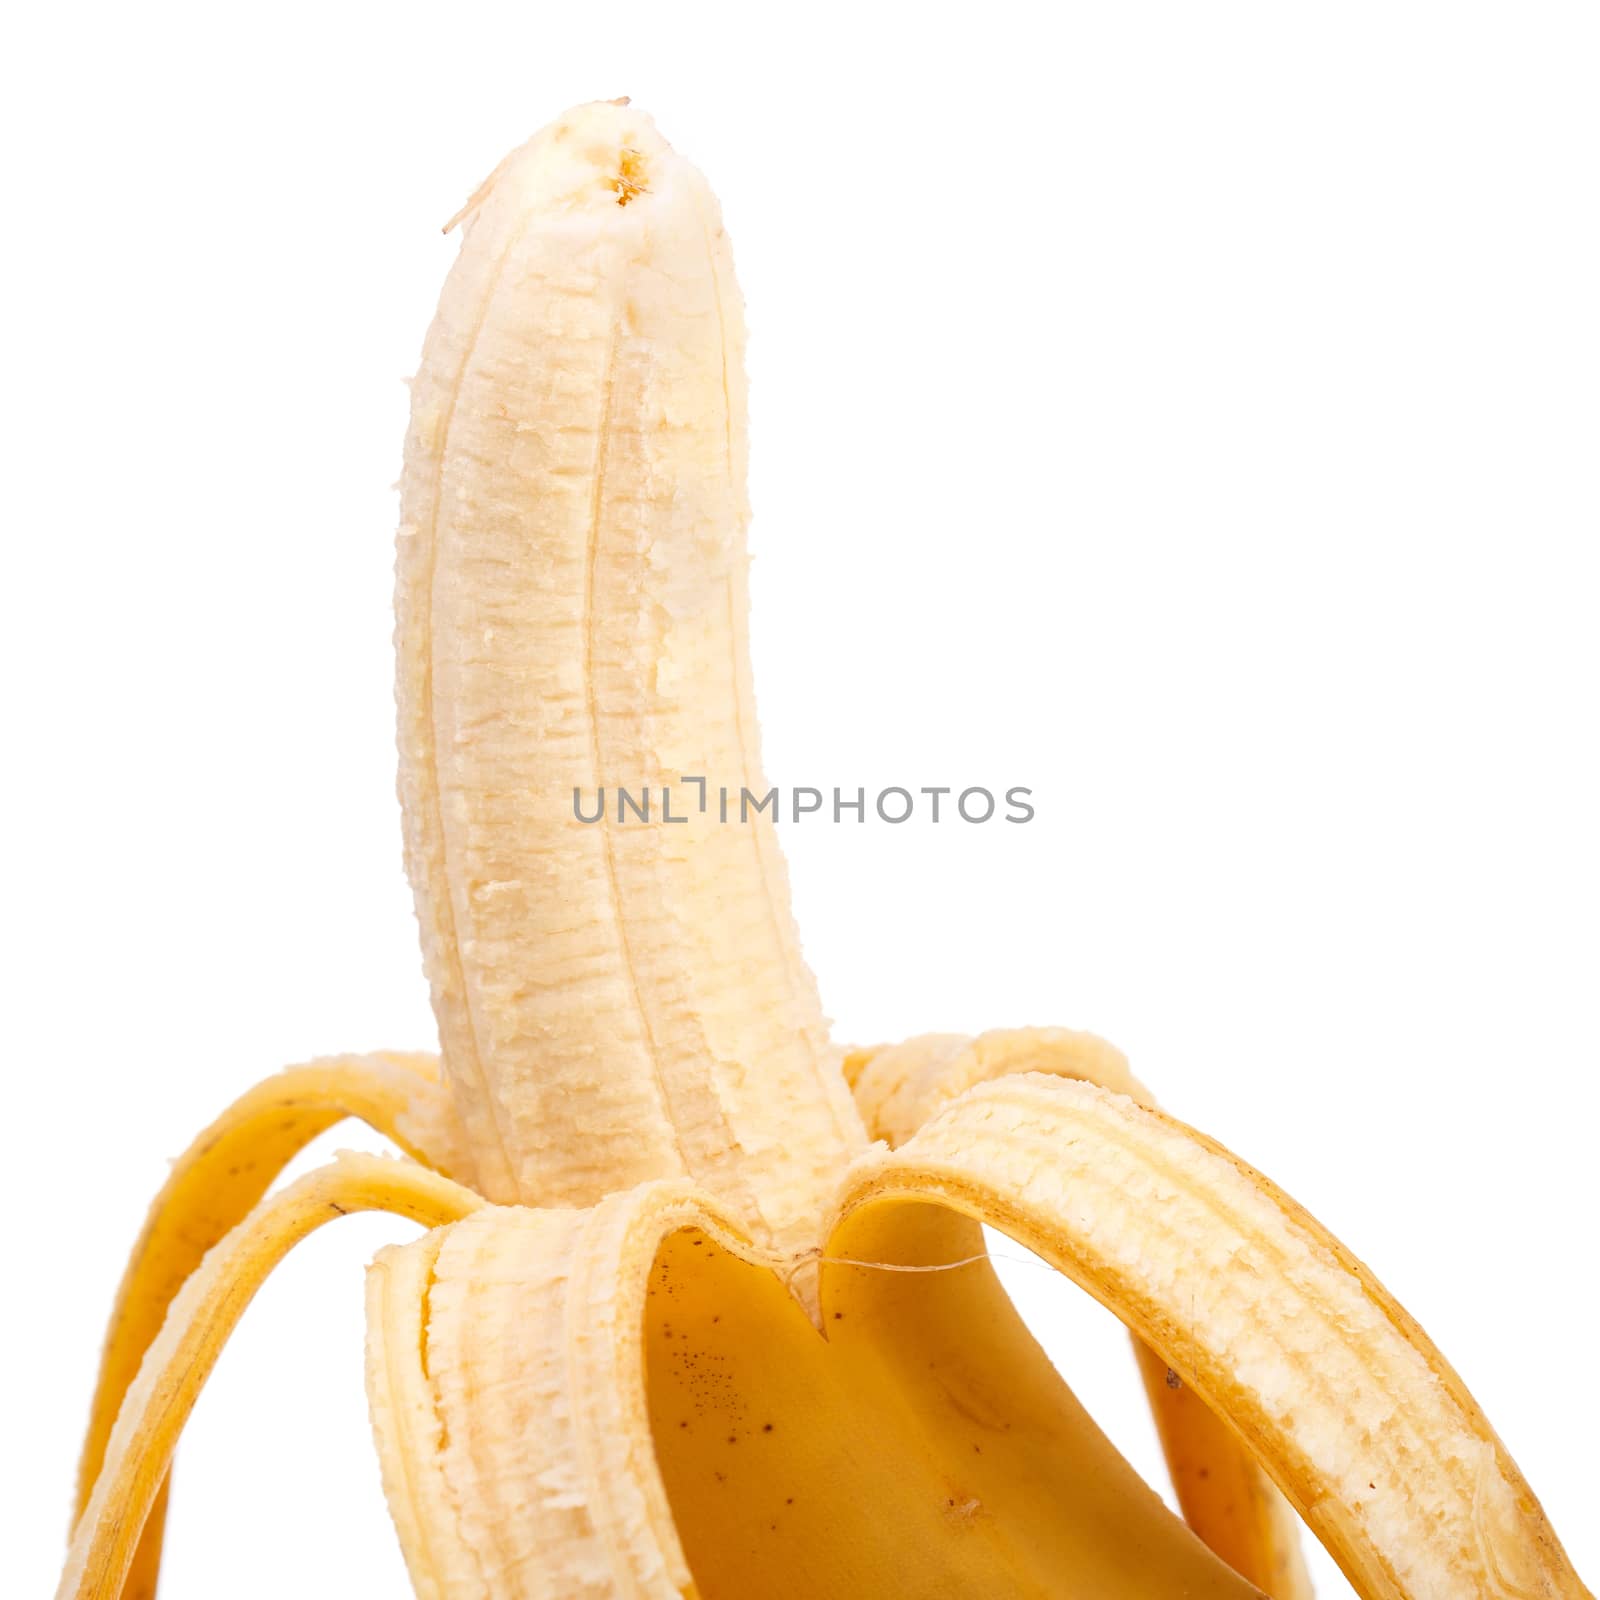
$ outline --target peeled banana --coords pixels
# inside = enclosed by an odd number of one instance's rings
[[[505,160],[458,218],[464,235],[413,385],[396,568],[400,803],[442,1057],[344,1057],[293,1069],[245,1094],[179,1159],[134,1251],[106,1343],[59,1600],[154,1595],[173,1446],[221,1343],[270,1269],[306,1232],[355,1208],[387,1207],[428,1230],[379,1254],[369,1271],[367,1389],[385,1489],[416,1594],[424,1600],[711,1600],[1309,1596],[1297,1525],[1309,1526],[1367,1600],[1572,1600],[1589,1596],[1517,1468],[1440,1352],[1353,1256],[1264,1176],[1157,1108],[1116,1049],[1085,1033],[1032,1028],[847,1051],[833,1044],[796,933],[772,817],[709,807],[583,821],[575,794],[764,791],[747,646],[744,335],[728,240],[708,185],[626,101],[573,109]],[[1012,1310],[985,1254],[983,1223],[1024,1243],[1114,1311],[1133,1331],[1183,1514],[1174,1517],[1098,1431]],[[400,1158],[345,1157],[274,1193],[273,1180],[306,1142],[345,1115],[363,1119],[400,1145]]]

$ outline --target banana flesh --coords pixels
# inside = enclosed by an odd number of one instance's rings
[[[636,110],[607,104],[572,112],[508,158],[475,203],[416,378],[402,487],[397,596],[402,797],[408,855],[447,1072],[493,1199],[580,1206],[647,1179],[687,1176],[717,1194],[766,1243],[802,1247],[837,1168],[866,1144],[798,942],[770,815],[734,827],[720,822],[720,793],[763,795],[748,656],[743,317],[719,210],[705,182]],[[651,799],[653,824],[618,823],[619,789]],[[604,790],[606,821],[579,822],[573,796],[587,809]],[[678,823],[662,821],[662,789],[676,791]]]

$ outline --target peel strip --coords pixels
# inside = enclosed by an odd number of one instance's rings
[[[288,1068],[251,1088],[202,1131],[178,1160],[152,1203],[119,1285],[103,1349],[78,1475],[73,1519],[80,1517],[94,1487],[117,1412],[172,1299],[209,1250],[251,1211],[289,1161],[314,1138],[346,1117],[358,1117],[427,1166],[468,1179],[473,1169],[448,1094],[439,1082],[438,1057],[419,1054],[381,1053],[331,1057]],[[168,1486],[164,1483],[152,1507],[130,1571],[128,1591],[133,1596],[154,1595],[165,1525]]]
[[[292,1067],[252,1087],[199,1134],[176,1162],[151,1206],[120,1283],[108,1329],[80,1466],[75,1514],[81,1514],[95,1483],[117,1410],[145,1352],[159,1330],[170,1301],[207,1252],[255,1206],[288,1162],[315,1137],[349,1116],[365,1122],[429,1168],[460,1174],[465,1163],[443,1136],[452,1113],[448,1097],[438,1083],[436,1057],[389,1055],[335,1057]]]
[[[1314,1600],[1296,1516],[1263,1470],[1232,1433],[1186,1388],[1169,1383],[1167,1364],[1135,1336],[1134,1349],[1178,1503],[1190,1528],[1234,1569],[1278,1600]],[[974,1038],[960,1035],[922,1035],[896,1045],[852,1051],[845,1060],[855,1096],[872,1136],[899,1148],[937,1114],[975,1086],[1029,1071],[1089,1083],[1154,1108],[1155,1098],[1133,1074],[1123,1053],[1095,1034],[1062,1028],[1020,1028],[989,1031]]]
[[[56,1600],[115,1600],[124,1595],[141,1532],[161,1490],[179,1434],[232,1329],[267,1276],[295,1244],[332,1218],[360,1210],[385,1210],[433,1227],[463,1216],[483,1203],[469,1190],[406,1160],[343,1153],[333,1164],[314,1171],[261,1204],[214,1248],[174,1297],[160,1332],[150,1345],[120,1409],[106,1445],[104,1463],[73,1536]],[[146,1592],[154,1593],[154,1569],[136,1576]]]
[[[992,1224],[1026,1244],[1110,1308],[1233,1427],[1367,1600],[1591,1600],[1526,1482],[1460,1380],[1415,1322],[1329,1232],[1251,1167],[1184,1125],[1091,1085],[1027,1074],[973,1089],[896,1153],[857,1164],[844,1213],[875,1203],[935,1201]]]

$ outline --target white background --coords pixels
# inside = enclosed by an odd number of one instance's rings
[[[1600,17],[1589,4],[1440,4],[718,9],[671,3],[596,7],[33,8],[9,24],[4,79],[5,734],[7,1138],[6,1450],[0,1460],[14,1593],[49,1592],[103,1319],[126,1250],[168,1158],[227,1099],[278,1065],[332,1050],[433,1043],[391,796],[390,545],[407,376],[455,244],[438,227],[507,148],[574,101],[630,93],[713,179],[735,242],[752,328],[757,665],[772,778],[783,783],[1031,785],[1039,813],[1031,826],[786,829],[807,949],[845,1039],[1036,1021],[1090,1026],[1120,1042],[1170,1105],[1264,1167],[1343,1235],[1422,1318],[1493,1416],[1591,1582],[1598,1576],[1594,1246],[1600,935],[1599,583]],[[252,1309],[196,1414],[180,1456],[166,1593],[175,1598],[404,1593],[367,1437],[360,1373],[361,1262],[402,1225],[363,1219],[302,1247]],[[1116,1331],[1035,1266],[1014,1274],[1065,1366],[1143,1465],[1155,1461]]]

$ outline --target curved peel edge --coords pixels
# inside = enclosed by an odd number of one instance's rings
[[[1274,1185],[1213,1141],[1168,1117],[1090,1084],[1030,1074],[981,1085],[960,1098],[899,1150],[858,1161],[846,1189],[841,1228],[861,1207],[935,1201],[1002,1230],[1054,1265],[1113,1311],[1234,1429],[1367,1600],[1449,1600],[1468,1594],[1503,1600],[1591,1600],[1526,1482],[1461,1381],[1415,1322],[1332,1235]]]

